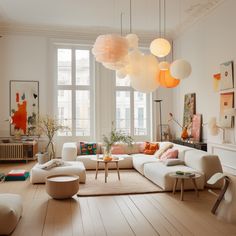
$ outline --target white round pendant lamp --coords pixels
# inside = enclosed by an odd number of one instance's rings
[[[167,56],[170,52],[171,48],[171,46],[168,40],[167,40],[163,38],[158,38],[154,40],[153,40],[150,45],[150,50],[152,54],[160,58]]]
[[[191,74],[191,70],[192,72],[191,66],[189,62],[183,59],[180,59],[175,61],[171,64],[170,68],[170,72],[173,77],[180,79],[184,79],[188,77]]]

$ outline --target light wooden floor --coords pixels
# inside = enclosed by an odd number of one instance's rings
[[[194,192],[186,192],[184,202],[179,201],[179,192],[174,196],[170,193],[163,193],[143,195],[137,195],[98,197],[79,198],[75,196],[73,199],[61,201],[52,199],[46,194],[44,185],[31,185],[28,180],[20,182],[10,182],[0,183],[0,193],[18,193],[23,197],[24,203],[24,208],[23,215],[16,229],[12,235],[21,236],[33,236],[44,235],[50,236],[59,235],[64,236],[101,235],[120,235],[124,236],[133,235],[147,236],[156,235],[172,235],[176,236],[181,235],[197,235],[201,236],[208,235],[236,235],[236,225],[229,224],[219,221],[209,212],[215,199],[212,195],[205,191],[200,191],[200,197],[196,198]],[[30,169],[34,163],[24,164],[4,164],[0,163],[0,172],[7,173],[10,169],[19,168]]]

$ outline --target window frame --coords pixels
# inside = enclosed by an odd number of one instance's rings
[[[54,51],[55,59],[54,68],[55,75],[54,86],[56,91],[55,98],[55,113],[58,118],[58,90],[67,90],[71,91],[72,95],[71,100],[72,101],[71,108],[72,112],[71,116],[72,118],[72,124],[71,135],[64,135],[66,134],[56,135],[59,137],[74,137],[80,139],[88,140],[95,137],[95,95],[94,90],[95,92],[95,72],[94,74],[95,66],[95,61],[91,51],[91,46],[82,45],[76,44],[66,44],[60,43],[54,45]],[[90,136],[76,136],[76,92],[81,90],[89,91],[90,95]],[[57,64],[58,56],[58,49],[71,49],[71,85],[59,85],[58,82],[58,62]],[[76,50],[89,50],[89,75],[90,79],[89,81],[89,85],[76,85]]]
[[[152,97],[151,93],[145,93],[146,95],[146,119],[147,135],[135,135],[135,123],[134,108],[135,110],[134,101],[134,92],[140,92],[136,90],[131,87],[131,85],[129,86],[118,86],[117,87],[116,82],[117,77],[115,73],[115,107],[114,111],[115,113],[115,127],[117,127],[116,120],[116,104],[117,106],[116,99],[116,92],[119,91],[129,91],[130,93],[130,134],[135,140],[139,141],[148,140],[152,137],[151,130],[151,124],[152,118],[150,114],[151,108],[151,97]]]

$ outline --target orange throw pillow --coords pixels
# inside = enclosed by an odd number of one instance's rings
[[[144,151],[142,152],[149,155],[153,155],[159,148],[159,144],[158,143],[154,143],[146,142]]]

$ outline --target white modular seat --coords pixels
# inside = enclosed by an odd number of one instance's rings
[[[144,173],[145,177],[152,181],[154,183],[161,187],[163,189],[167,191],[171,191],[173,189],[174,179],[168,175],[172,172],[180,171],[187,172],[191,172],[198,173],[195,169],[189,167],[184,165],[168,166],[167,166],[161,162],[156,162],[158,163],[146,163],[144,166]],[[199,173],[202,174],[201,175],[198,179],[197,177],[196,181],[198,189],[203,189],[204,187],[205,182],[205,178],[203,173]],[[184,185],[184,189],[195,189],[191,180],[185,180]],[[180,183],[178,183],[177,188],[178,191],[180,188]]]
[[[30,182],[34,184],[37,183],[45,183],[48,176],[57,175],[75,175],[79,176],[80,183],[85,183],[86,179],[86,171],[85,167],[83,163],[78,161],[66,161],[64,165],[52,168],[53,169],[45,170],[40,168],[40,164],[37,163],[31,170],[30,175]]]

